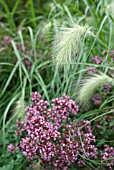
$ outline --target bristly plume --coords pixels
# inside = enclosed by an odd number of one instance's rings
[[[98,88],[103,86],[104,85],[108,83],[109,84],[113,84],[114,82],[114,80],[110,77],[102,73],[98,74],[93,74],[92,77],[88,78],[85,79],[82,84],[79,91],[78,100],[80,103],[81,104],[85,106],[87,106],[89,104],[90,100],[94,94],[95,91],[99,89]]]
[[[73,63],[75,58],[77,57],[79,52],[80,46],[85,35],[92,35],[93,37],[93,33],[90,31],[88,26],[84,26],[76,25],[74,27],[70,28],[61,28],[56,34],[54,38],[52,50],[52,59],[55,65],[62,66],[66,64],[69,64]]]

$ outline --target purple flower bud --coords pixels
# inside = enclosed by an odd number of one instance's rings
[[[107,53],[107,51],[105,49],[102,53],[102,55],[106,55]]]
[[[9,151],[13,153],[14,153],[14,148],[12,144],[9,144],[7,148],[8,150]]]
[[[10,44],[12,40],[12,38],[8,36],[4,37],[4,41],[3,39],[4,45],[6,45],[6,46]]]
[[[94,56],[93,59],[94,63],[96,64],[100,64],[103,60],[104,59],[98,56]]]

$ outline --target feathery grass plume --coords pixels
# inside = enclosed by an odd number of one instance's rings
[[[80,48],[79,48],[85,35],[92,35],[93,37],[93,33],[90,31],[88,26],[84,26],[76,25],[74,27],[70,28],[61,28],[56,34],[54,38],[52,52],[52,59],[55,65],[61,66],[65,64],[70,64],[74,62],[74,58],[75,60],[77,55],[78,55],[79,51]]]
[[[16,114],[18,118],[22,118],[25,110],[25,106],[26,106],[25,102],[22,98],[21,96],[20,99],[17,101],[15,103],[14,112],[13,110],[14,114]]]
[[[113,85],[114,83],[114,79],[109,77],[109,76],[106,75],[102,73],[98,74],[94,74],[92,77],[88,78],[85,79],[82,84],[79,91],[78,100],[80,103],[81,104],[85,106],[87,106],[89,104],[90,100],[94,94],[94,93],[98,88],[103,86],[103,85],[108,83]]]
[[[51,20],[50,22],[44,22],[42,21],[39,25],[39,26],[41,29],[41,33],[44,35],[46,35],[49,31],[52,25],[52,24]]]

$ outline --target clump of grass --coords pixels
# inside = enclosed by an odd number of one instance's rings
[[[56,34],[54,38],[52,52],[52,58],[55,65],[61,66],[66,64],[70,64],[74,62],[74,60],[78,55],[79,51],[82,41],[83,40],[85,35],[92,35],[94,34],[90,31],[88,26],[84,26],[76,25],[74,27],[70,28],[61,28]]]
[[[108,76],[103,73],[99,73],[101,74],[93,74],[93,76],[85,79],[81,85],[81,87],[79,91],[78,100],[79,102],[85,106],[87,106],[89,104],[90,100],[92,97],[95,91],[98,90],[99,87],[101,87],[107,83],[112,84],[114,83],[114,82],[113,78],[112,78]]]

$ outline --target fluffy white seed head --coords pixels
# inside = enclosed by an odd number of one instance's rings
[[[90,78],[86,78],[81,85],[79,92],[78,99],[79,102],[85,106],[87,106],[89,104],[90,100],[94,94],[94,92],[107,83],[112,84],[113,84],[114,80],[108,76],[102,73],[98,74],[95,74],[91,77]]]
[[[85,34],[93,35],[93,33],[92,32],[88,30],[88,26],[84,26],[76,25],[74,27],[70,28],[61,28],[56,34],[54,38],[52,50],[52,58],[55,65],[61,66],[66,64],[70,64],[74,62],[74,60],[78,55],[80,47],[81,44]]]

